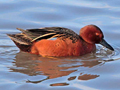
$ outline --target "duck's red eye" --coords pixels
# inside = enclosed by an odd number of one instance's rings
[[[95,33],[96,37],[97,36],[101,35],[99,33]]]

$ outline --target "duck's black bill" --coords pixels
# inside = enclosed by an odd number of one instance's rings
[[[103,39],[100,43],[100,44],[113,51],[114,51],[113,47],[111,46]]]

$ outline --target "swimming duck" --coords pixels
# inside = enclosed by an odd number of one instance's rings
[[[101,30],[98,26],[94,25],[87,25],[80,29],[79,35],[77,34],[73,31],[67,28],[59,27],[46,27],[38,29],[28,29],[24,30],[20,28],[16,28],[21,31],[21,33],[13,34],[7,34],[20,50],[26,52],[33,54],[35,54],[43,56],[54,56],[58,57],[67,56],[79,56],[87,54],[95,51],[96,49],[96,45],[94,44],[100,44],[104,46],[112,51],[114,51],[113,47],[108,44],[104,39],[104,36]],[[55,38],[53,41],[52,38]]]

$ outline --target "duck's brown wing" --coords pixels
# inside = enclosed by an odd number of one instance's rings
[[[23,34],[27,35],[28,37],[32,39],[32,43],[33,41],[37,41],[43,39],[47,39],[54,38],[54,37],[63,39],[68,38],[74,41],[72,42],[74,42],[78,39],[81,37],[73,31],[69,29],[61,27],[44,27],[46,28],[34,29],[28,29],[26,30],[18,29],[23,32]]]
[[[33,43],[34,42],[38,41],[42,39],[46,39],[55,38],[53,37],[59,38],[63,40],[67,38],[71,39],[73,43],[77,41],[80,37],[80,36],[73,31],[69,29],[61,27],[44,27],[46,28],[34,29],[29,29],[25,30],[18,28],[17,29],[21,31],[22,31],[22,33],[14,34],[7,34],[14,42],[20,49],[20,50],[24,51],[29,52],[31,47]]]
[[[19,49],[26,52],[30,52],[30,49],[32,45],[32,41],[31,43],[32,39],[28,38],[27,36],[22,33],[17,33],[19,34],[6,34],[12,39],[10,40],[14,40],[12,41],[17,45]]]

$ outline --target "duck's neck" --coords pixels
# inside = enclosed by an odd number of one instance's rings
[[[83,45],[84,43],[84,48],[87,54],[88,53],[95,52],[96,49],[96,45],[94,44],[90,44],[84,41]]]

